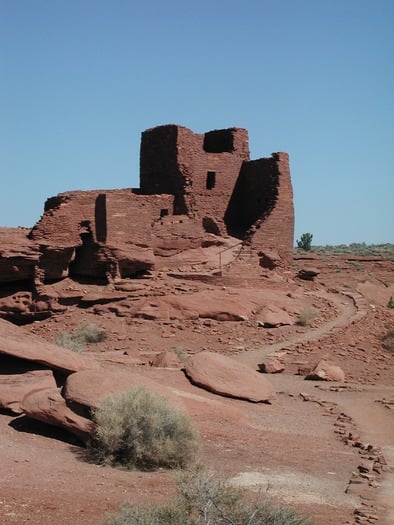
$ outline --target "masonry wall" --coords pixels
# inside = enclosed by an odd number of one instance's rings
[[[293,198],[290,176],[288,155],[284,153],[275,153],[269,158],[264,158],[243,163],[239,176],[225,214],[225,221],[229,233],[250,243],[256,251],[275,248],[285,260],[290,260],[292,252],[294,229],[294,221]]]
[[[161,216],[172,215],[174,195],[140,195],[130,192],[126,194],[119,192],[115,192],[106,194],[106,202],[107,244],[114,245],[127,243],[140,244],[147,246],[151,244],[151,240],[152,224],[156,221],[160,221]]]
[[[221,234],[225,234],[224,217],[227,205],[238,177],[243,162],[249,158],[248,137],[247,130],[232,128],[207,133],[203,138],[203,146],[201,157],[193,172],[193,191],[194,207],[199,218],[209,217],[215,221]]]
[[[63,193],[46,201],[44,215],[30,233],[30,237],[42,246],[39,264],[45,280],[58,279],[68,275],[68,266],[73,274],[105,278],[111,259],[109,248],[124,246],[129,251],[133,246],[150,248],[152,244],[152,225],[163,216],[172,215],[174,195],[140,195],[130,189],[123,190],[104,190]]]
[[[76,191],[59,194],[55,197],[50,198],[45,202],[44,214],[31,231],[30,236],[34,240],[43,244],[48,244],[60,246],[75,246],[81,243],[80,235],[82,223],[89,223],[95,233],[95,203],[100,191]]]
[[[113,269],[117,259],[116,250],[123,252],[124,272],[133,272],[132,260],[137,259],[147,267],[151,264],[148,252],[144,257],[131,254],[130,250],[149,250],[166,255],[175,250],[198,246],[207,232],[219,235],[230,234],[249,243],[255,251],[274,248],[287,260],[291,260],[293,243],[294,215],[288,156],[284,153],[275,153],[269,158],[249,161],[248,131],[241,128],[231,128],[196,134],[188,128],[171,124],[150,129],[141,134],[140,189],[104,190],[67,192],[47,200],[43,216],[30,233],[30,237],[41,246],[40,266],[45,269],[47,278],[57,279],[66,276],[69,267],[78,274],[104,276]]]
[[[176,194],[182,191],[184,185],[178,164],[177,157],[178,125],[166,125],[149,129],[143,132],[141,136],[140,159],[140,190],[142,194]]]
[[[250,219],[254,218],[259,199],[264,203],[265,207],[262,214],[252,225],[252,244],[255,250],[275,249],[286,262],[290,263],[292,259],[294,236],[294,218],[293,195],[289,165],[289,157],[287,153],[274,153],[269,161],[262,159],[248,164],[246,168],[246,194],[248,214]],[[261,169],[260,176],[256,173]]]
[[[186,214],[200,221],[208,218],[215,223],[218,233],[225,233],[223,217],[243,162],[249,159],[248,132],[240,128],[233,128],[211,131],[205,134],[196,134],[187,128],[179,126],[169,125],[147,130],[142,134],[141,151],[141,193],[167,192],[175,194],[174,207],[174,214]]]

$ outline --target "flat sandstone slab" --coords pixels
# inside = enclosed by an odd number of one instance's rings
[[[42,339],[27,332],[22,328],[0,319],[0,354],[3,354],[38,363],[47,366],[48,368],[70,373],[81,370],[97,368],[99,366],[94,360],[66,349],[54,344],[49,343]]]
[[[189,358],[184,364],[185,372],[192,383],[220,395],[243,399],[254,402],[270,402],[276,395],[274,388],[267,378],[266,378],[246,365],[244,365],[228,357],[207,351],[203,351]]]

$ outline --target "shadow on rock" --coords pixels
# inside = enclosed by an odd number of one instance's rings
[[[75,436],[66,430],[32,419],[26,416],[22,416],[12,420],[9,424],[10,427],[19,432],[37,435],[48,438],[53,439],[73,445],[84,450],[85,444]]]

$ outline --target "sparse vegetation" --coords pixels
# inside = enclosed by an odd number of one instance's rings
[[[55,338],[55,343],[63,347],[76,352],[81,352],[85,349],[85,344],[92,343],[97,343],[105,340],[106,336],[105,331],[93,324],[87,323],[82,323],[71,333],[64,331],[60,331]]]
[[[74,336],[79,339],[86,343],[98,343],[103,341],[106,339],[106,335],[105,331],[98,327],[97,325],[89,323],[83,323],[77,327],[74,332]]]
[[[391,328],[386,334],[383,338],[383,344],[386,350],[387,350],[390,352],[394,353],[394,328]]]
[[[302,250],[305,251],[310,251],[312,247],[312,241],[313,235],[310,233],[305,233],[301,235],[300,240],[297,240],[297,247]]]
[[[394,244],[387,243],[385,244],[373,244],[369,245],[363,242],[364,243],[352,243],[348,245],[343,244],[339,245],[311,246],[311,251],[324,255],[336,254],[337,255],[350,255],[352,254],[360,256],[375,256],[390,259],[394,259]],[[298,249],[301,249],[297,242]]]
[[[178,496],[172,503],[166,506],[142,506],[124,505],[115,513],[107,517],[104,525],[237,525],[305,525],[310,524],[309,520],[297,514],[294,510],[283,507],[274,506],[265,499],[260,497],[254,501],[248,501],[243,490],[233,486],[227,482],[215,478],[212,474],[197,470],[182,476],[178,484]]]
[[[387,306],[392,309],[394,308],[394,296],[391,296],[388,302]]]
[[[59,331],[55,338],[55,343],[62,347],[73,351],[79,353],[83,352],[84,348],[83,342],[75,338],[73,334],[65,331]]]
[[[150,470],[160,467],[173,468],[183,468],[193,460],[198,449],[198,435],[185,414],[170,407],[164,398],[150,393],[143,386],[120,394],[110,395],[93,414],[93,418],[96,424],[96,432],[91,446],[92,454],[98,462],[121,466],[128,469],[136,468]]]
[[[187,351],[182,347],[175,347],[170,350],[178,357],[178,358],[180,361],[184,361],[187,357]]]
[[[311,322],[312,320],[316,318],[317,314],[317,312],[312,308],[305,308],[300,312],[297,324],[303,326],[308,326]]]

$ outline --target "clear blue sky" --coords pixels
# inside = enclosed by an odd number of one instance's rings
[[[81,189],[139,187],[139,133],[150,127],[167,123],[178,123],[198,132],[233,126],[248,128],[252,159],[268,156],[275,151],[287,151],[290,155],[296,214],[296,238],[305,231],[314,233],[314,244],[367,243],[394,242],[394,0],[56,0],[0,0],[0,226],[32,226],[41,216],[45,199],[62,191]]]

